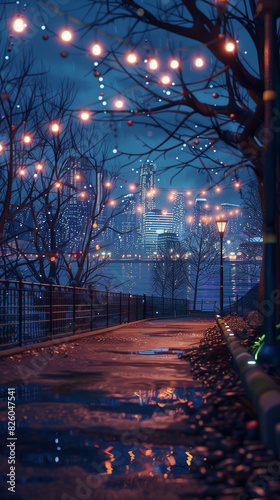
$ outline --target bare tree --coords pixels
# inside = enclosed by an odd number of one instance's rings
[[[54,92],[47,83],[46,76],[40,81],[36,78],[29,78],[30,65],[23,65],[16,78],[14,74],[9,88],[7,81],[3,82],[7,95],[2,93],[3,136],[7,128],[7,137],[2,146],[2,160],[0,201],[2,210],[0,218],[0,229],[2,256],[1,265],[1,275],[6,278],[23,276],[42,283],[73,284],[83,285],[108,279],[99,270],[106,262],[99,259],[100,237],[106,231],[115,230],[111,223],[117,215],[125,209],[125,202],[120,207],[112,197],[112,192],[117,171],[115,165],[109,164],[104,146],[105,135],[98,139],[93,125],[89,125],[87,133],[79,122],[74,120],[71,109],[75,96],[75,89],[65,79]]]
[[[260,277],[260,262],[262,258],[262,224],[263,218],[261,202],[256,181],[252,180],[245,189],[243,195],[242,209],[243,219],[243,229],[245,236],[240,246],[240,250],[244,261],[237,263],[237,275],[239,279],[247,277],[256,282]]]
[[[162,297],[170,297],[173,303],[175,298],[179,298],[182,294],[186,297],[187,280],[183,268],[184,263],[183,262],[184,257],[180,242],[167,242],[163,245],[159,246],[157,255],[154,261],[152,273],[152,282],[153,290]]]
[[[197,296],[200,287],[206,284],[217,271],[218,270],[219,256],[217,236],[217,232],[212,224],[202,224],[196,232],[190,231],[189,235],[184,242],[184,251],[188,256],[186,263],[183,267],[188,284],[193,291],[193,309],[195,310],[196,306]]]
[[[122,31],[123,40],[119,39],[107,49],[99,67],[101,71],[119,71],[127,76],[127,82],[134,82],[125,96],[130,103],[119,112],[111,110],[111,116],[153,126],[161,130],[160,141],[149,144],[139,136],[146,150],[156,151],[160,156],[175,150],[180,146],[195,154],[193,158],[183,155],[176,162],[177,169],[182,170],[189,166],[207,172],[209,179],[213,181],[213,172],[221,173],[220,180],[232,170],[238,171],[244,165],[254,172],[260,196],[263,215],[266,209],[263,150],[264,146],[264,102],[262,98],[264,89],[264,20],[257,15],[257,0],[244,0],[232,3],[224,1],[211,2],[202,0],[155,2],[128,0],[90,1],[92,21],[87,23],[87,29],[112,25],[116,27],[126,19],[127,32]],[[157,73],[146,64],[163,49],[169,49],[169,56],[177,60],[178,64],[174,75],[164,83],[166,91],[163,95],[161,81]],[[221,143],[230,154],[231,161],[222,163],[212,155],[211,148]],[[204,57],[208,61],[201,77],[196,78],[194,72],[189,71],[190,65],[194,67],[195,53],[200,56],[200,66]],[[123,48],[127,49],[127,42],[133,43],[132,51],[138,56],[138,64],[128,66],[124,59]],[[238,48],[237,37],[244,39],[254,55],[250,58]],[[276,206],[277,231],[279,235],[279,207]],[[260,286],[260,301],[263,293],[263,286]],[[278,268],[278,286],[280,285],[280,273]],[[144,57],[147,62],[139,64]],[[174,77],[175,86],[171,85]]]

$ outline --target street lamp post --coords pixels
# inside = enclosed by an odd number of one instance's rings
[[[220,236],[220,313],[222,316],[223,312],[223,238],[228,220],[219,220],[217,222],[216,220],[217,229]]]

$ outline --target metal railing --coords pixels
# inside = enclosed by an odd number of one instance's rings
[[[229,297],[228,305],[223,308],[223,316],[234,313],[238,315],[243,316],[252,311],[258,309],[258,293],[259,283],[253,285],[251,289],[243,296],[240,297],[237,293],[233,298]],[[217,311],[218,313],[218,308]]]
[[[189,301],[182,299],[175,299],[141,295],[135,295],[102,291],[98,291],[93,288],[84,288],[63,286],[15,281],[0,280],[0,350],[8,347],[22,346],[56,338],[95,330],[142,319],[169,316],[178,316],[187,315],[189,310]]]

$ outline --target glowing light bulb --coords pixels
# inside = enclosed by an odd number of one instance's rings
[[[81,178],[80,174],[76,174],[75,176],[75,180],[80,180]]]
[[[84,198],[82,199],[86,198],[86,192],[81,192],[80,194],[80,198]]]
[[[83,121],[85,121],[89,120],[90,116],[90,115],[87,111],[83,111],[85,112],[82,112],[80,116]]]
[[[107,181],[105,185],[105,186],[109,188],[110,186],[111,188],[111,182],[109,181]]]
[[[44,170],[43,169],[43,165],[39,163],[38,165],[37,163],[36,169],[40,171]]]
[[[173,59],[170,63],[170,67],[173,69],[177,69],[179,66],[179,61],[175,59]]]
[[[51,128],[52,132],[57,133],[59,132],[59,128],[60,128],[58,123],[53,123],[51,126]]]
[[[102,49],[100,45],[98,44],[94,44],[92,48],[92,53],[94,56],[98,56],[101,55]]]
[[[4,149],[3,145],[1,143],[0,145],[0,153],[2,153]]]
[[[23,20],[24,19],[18,18],[14,21],[13,26],[14,31],[18,32],[19,33],[23,32],[26,26]]]
[[[128,53],[127,60],[130,64],[134,64],[137,63],[137,58],[135,54],[134,53],[130,53],[129,55]]]
[[[115,101],[115,107],[119,109],[123,108],[124,104],[125,103],[121,100],[119,99]]]
[[[25,175],[25,170],[24,169],[20,169],[19,173],[21,176]]]
[[[217,192],[221,192],[221,188],[220,187],[216,187],[215,191]]]
[[[240,183],[238,182],[236,182],[235,185],[236,188],[239,188],[240,187]]]
[[[92,226],[93,228],[97,228],[97,223],[93,223]]]
[[[149,68],[152,70],[156,70],[158,67],[158,63],[156,59],[151,59],[149,63]]]
[[[197,57],[199,58],[196,58],[195,62],[195,66],[198,67],[202,67],[204,64],[204,62],[202,58],[201,57]]]
[[[100,250],[100,245],[97,244],[95,247],[96,250]]]
[[[72,33],[68,30],[64,30],[61,34],[61,39],[66,42],[67,42],[71,41],[72,37]]]
[[[166,75],[161,78],[161,82],[164,84],[169,84],[171,80],[169,76],[167,75]]]
[[[61,183],[59,182],[58,181],[55,185],[56,188],[60,188],[61,187]]]
[[[23,137],[23,140],[25,144],[29,144],[31,141],[31,137],[27,135]]]
[[[110,203],[110,205],[115,206],[116,202],[113,200],[111,200]]]
[[[187,192],[186,190],[186,195],[189,196],[192,194],[192,191],[188,190]]]
[[[233,42],[230,42],[226,43],[226,44],[225,48],[227,52],[233,52],[235,49],[235,44]]]
[[[54,262],[55,260],[55,256],[51,256],[50,259],[51,262]]]

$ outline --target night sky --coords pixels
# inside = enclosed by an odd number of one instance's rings
[[[9,43],[12,22],[17,14],[23,14],[27,25],[24,35],[16,35],[13,40],[14,44],[11,55],[21,58],[24,51],[32,51],[38,68],[42,66],[48,70],[50,83],[54,87],[58,84],[61,78],[66,77],[75,84],[77,91],[75,103],[76,109],[103,110],[112,108],[113,99],[128,94],[127,90],[133,83],[124,75],[114,70],[106,73],[105,66],[98,64],[103,82],[94,76],[94,62],[100,61],[89,54],[89,48],[98,41],[105,49],[114,49],[119,56],[130,49],[132,41],[137,44],[137,49],[143,58],[149,51],[146,46],[153,47],[153,54],[157,55],[163,69],[170,57],[170,44],[176,44],[186,68],[189,81],[198,79],[198,69],[192,65],[190,55],[200,54],[202,50],[190,42],[186,48],[186,40],[182,40],[179,36],[171,35],[172,41],[161,30],[154,30],[147,40],[144,35],[138,33],[128,41],[119,42],[116,38],[125,36],[128,25],[124,20],[117,24],[102,27],[102,34],[99,29],[87,31],[83,25],[90,18],[87,7],[81,7],[87,2],[71,0],[58,0],[50,4],[57,7],[61,12],[55,12],[39,1],[24,2],[18,1],[6,7],[6,26],[2,31],[2,42]],[[159,170],[170,165],[175,165],[185,156],[186,162],[192,155],[181,146],[157,159],[158,153],[149,154],[149,150],[143,146],[142,141],[153,147],[164,138],[163,131],[149,125],[147,117],[144,124],[144,120],[139,120],[142,124],[133,123],[129,128],[126,118],[121,121],[114,120],[115,132],[110,131],[109,122],[98,123],[98,127],[106,133],[110,132],[111,139],[109,151],[114,158],[113,149],[130,153],[147,153],[142,157],[142,161],[148,159],[156,161]],[[170,186],[170,179],[176,172],[175,168],[157,176],[161,203],[168,207],[167,197],[169,189],[195,189],[194,195],[198,195],[200,190],[211,185],[212,181],[206,175],[198,174],[196,170],[187,168],[175,177]],[[230,178],[225,184],[221,184],[222,193],[216,196],[216,203],[230,202],[240,203],[241,199],[238,190],[232,188]],[[119,179],[134,182],[139,181],[135,171],[141,166],[138,158],[133,163],[123,169]],[[212,155],[229,164],[236,162],[236,158],[229,156],[229,150],[221,144]],[[69,29],[73,34],[71,45],[62,41],[59,36],[64,29]],[[128,160],[116,153],[116,161],[121,167]],[[136,85],[132,92],[137,98],[142,91]],[[205,67],[199,75],[199,79],[205,77],[208,71]],[[98,120],[110,117],[108,112],[106,116],[100,113],[96,116]],[[209,51],[206,57],[210,66],[213,62]],[[245,168],[240,178],[248,178],[248,172]],[[212,174],[216,183],[221,175],[215,175],[214,168]],[[104,93],[103,102],[98,99],[101,89]],[[75,19],[69,21],[65,15],[71,14]],[[213,189],[208,195],[210,202],[214,195]],[[61,57],[61,51],[67,51],[67,57]],[[108,102],[107,106],[102,105],[104,100]],[[242,39],[242,33],[238,32],[238,37]],[[42,38],[48,34],[48,41]],[[205,141],[201,141],[203,148]],[[105,87],[100,89],[100,84]]]

